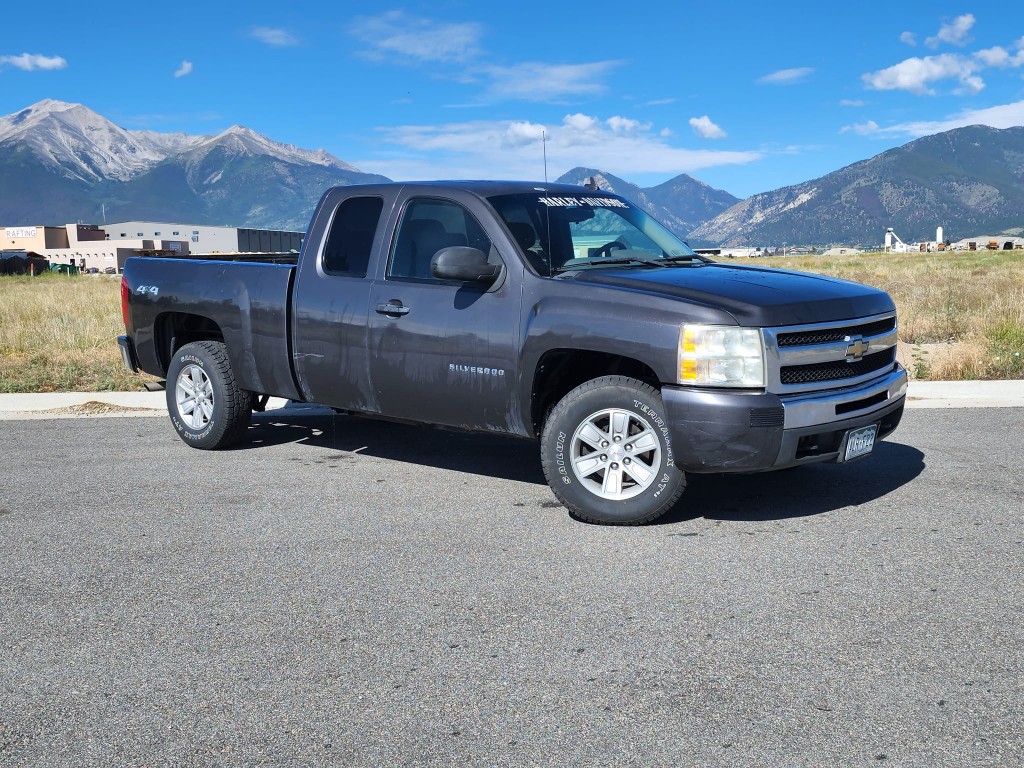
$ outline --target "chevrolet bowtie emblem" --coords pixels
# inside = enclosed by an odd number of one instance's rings
[[[852,336],[848,336],[843,339],[847,342],[846,359],[847,362],[855,362],[861,360],[865,354],[869,352],[870,348],[870,343],[865,341],[859,334]]]

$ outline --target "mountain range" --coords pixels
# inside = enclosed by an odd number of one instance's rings
[[[53,224],[80,221],[93,222],[127,220],[184,221],[200,224],[303,230],[320,195],[329,186],[388,180],[382,176],[363,172],[322,150],[313,151],[275,142],[242,126],[234,126],[212,137],[126,130],[82,105],[47,100],[0,119],[0,221],[7,225]]]
[[[577,167],[559,177],[556,182],[581,185],[592,179],[603,190],[619,194],[643,209],[681,237],[686,237],[701,224],[738,203],[739,199],[727,192],[713,188],[685,174],[680,175],[655,187],[641,188],[612,174],[591,168]]]
[[[881,244],[886,227],[892,227],[906,242],[932,240],[939,225],[944,227],[945,237],[955,240],[974,236],[1016,232],[1024,226],[1024,126],[1001,129],[975,125],[927,136],[841,169],[820,178],[748,197],[691,231],[691,238],[728,246],[774,244]]]
[[[331,186],[387,181],[386,177],[362,171],[324,151],[304,149],[274,141],[239,125],[211,137],[124,129],[82,105],[46,100],[0,119],[0,222],[7,226],[129,220],[185,221],[197,224],[303,230],[323,190]],[[740,199],[684,174],[645,189],[599,169],[578,167],[561,176],[557,181],[580,185],[588,179],[631,200],[695,245],[878,245],[890,226],[906,241],[930,239],[940,224],[951,239],[1021,230],[1024,225],[1024,127],[1000,129],[974,125],[921,138],[813,180]]]

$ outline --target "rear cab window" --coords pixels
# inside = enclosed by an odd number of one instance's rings
[[[375,234],[383,211],[383,199],[379,197],[353,197],[345,200],[337,207],[323,250],[321,261],[322,269],[327,274],[362,278],[366,277]]]

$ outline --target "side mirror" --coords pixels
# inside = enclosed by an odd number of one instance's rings
[[[431,261],[431,274],[440,279],[468,282],[493,283],[501,273],[502,265],[488,263],[487,256],[483,251],[475,248],[463,246],[454,246],[440,249],[433,257]]]

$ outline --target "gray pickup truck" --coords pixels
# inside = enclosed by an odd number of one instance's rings
[[[294,264],[142,257],[127,260],[121,287],[126,334],[118,339],[127,366],[165,378],[171,424],[186,443],[200,449],[222,448],[243,439],[253,412],[271,396],[322,404],[348,413],[539,440],[543,468],[554,494],[579,518],[613,525],[653,521],[677,503],[689,473],[750,473],[820,462],[847,462],[866,456],[902,419],[907,376],[896,360],[897,322],[894,304],[885,291],[815,275],[707,260],[634,205],[615,195],[564,184],[473,181],[386,184],[332,188],[323,195]]]

